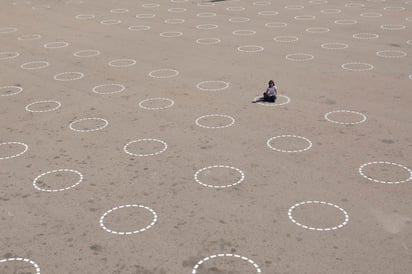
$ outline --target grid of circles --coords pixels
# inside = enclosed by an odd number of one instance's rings
[[[400,164],[391,162],[383,161],[376,161],[374,162],[369,162],[360,166],[358,170],[359,174],[363,177],[370,181],[377,182],[375,183],[390,184],[401,184],[412,180],[412,170],[409,168]],[[409,173],[409,177],[407,179],[398,181],[386,181],[375,179],[364,174],[363,169],[367,166],[371,165],[375,165],[376,164],[382,164],[396,166],[401,168],[405,170]]]
[[[45,192],[59,192],[67,190],[75,187],[80,184],[83,180],[83,174],[76,170],[68,169],[58,169],[56,170],[52,170],[41,174],[34,179],[32,183],[35,189]],[[79,179],[77,182],[70,186],[64,188],[56,189],[46,189],[38,186],[37,183],[41,177],[42,178],[44,176],[55,173],[57,173],[58,172],[70,172],[79,175]]]
[[[262,272],[259,266],[252,260],[244,256],[243,256],[236,254],[215,254],[204,258],[198,262],[196,264],[193,268],[192,270],[192,274],[196,274],[197,272],[197,271],[202,264],[212,259],[225,257],[229,257],[238,258],[247,262],[251,264],[255,269],[257,274],[258,273],[262,273]]]
[[[219,114],[208,114],[210,115],[205,115],[200,117],[195,120],[195,124],[200,127],[204,128],[213,129],[217,129],[226,128],[231,126],[235,123],[235,119],[232,117],[227,115]],[[201,124],[200,121],[201,120],[205,118],[209,118],[210,117],[223,117],[228,119],[232,121],[227,124],[222,126],[206,126]]]
[[[237,185],[241,183],[244,180],[245,176],[245,175],[243,171],[235,167],[224,165],[214,165],[212,166],[208,166],[198,170],[194,175],[194,180],[201,185],[207,187],[211,188],[215,188],[219,189],[232,187]],[[206,170],[212,169],[215,168],[222,168],[231,169],[237,171],[241,176],[241,178],[237,181],[235,183],[224,185],[219,186],[207,184],[201,181],[200,181],[198,177],[200,173]]]
[[[163,141],[158,139],[147,138],[145,139],[141,139],[133,140],[124,145],[123,150],[126,153],[132,156],[140,157],[144,157],[153,156],[160,154],[166,151],[168,147],[167,143]],[[139,143],[140,142],[157,142],[162,144],[163,146],[163,148],[162,149],[158,151],[153,153],[149,153],[143,154],[133,153],[128,150],[128,146],[135,143]]]
[[[103,129],[108,126],[109,123],[108,120],[101,118],[84,118],[73,121],[69,124],[69,128],[72,130],[76,132],[90,132],[97,131]],[[84,121],[91,121],[89,120],[103,121],[104,123],[105,124],[101,126],[93,129],[87,129],[83,130],[81,129],[77,129],[73,126],[77,123]]]
[[[279,152],[292,153],[298,153],[303,152],[309,150],[312,146],[312,142],[308,139],[306,137],[294,135],[280,135],[278,136],[274,136],[267,140],[267,146],[271,149]],[[279,139],[281,138],[295,138],[303,140],[307,142],[308,144],[305,148],[296,150],[286,150],[277,148],[271,145],[271,141],[276,140],[274,139]]]
[[[123,205],[115,207],[109,210],[102,215],[99,221],[101,228],[107,232],[118,235],[129,235],[143,232],[149,229],[156,224],[158,218],[157,214],[154,210],[149,207],[143,205],[133,204],[129,204],[127,205]],[[114,211],[123,208],[142,208],[147,210],[152,213],[153,217],[153,219],[150,224],[143,228],[137,230],[124,232],[122,231],[115,231],[110,229],[104,224],[104,220],[106,216]]]
[[[13,261],[20,262],[26,262],[31,264],[35,269],[35,274],[41,274],[39,265],[35,262],[31,260],[26,258],[21,258],[17,257],[15,258],[10,258],[2,259],[1,258],[0,263],[11,262],[15,262]]]
[[[349,125],[359,124],[365,122],[367,118],[364,114],[359,112],[348,110],[334,110],[336,111],[332,111],[325,114],[324,117],[326,120],[332,123],[338,124]],[[358,121],[354,122],[340,122],[329,118],[329,114],[330,115],[334,113],[349,113],[358,115],[362,117],[362,119]]]
[[[59,109],[61,107],[61,103],[59,101],[51,100],[40,100],[42,101],[38,101],[28,104],[25,108],[25,110],[29,112],[33,112],[40,113],[53,111]],[[33,110],[29,108],[32,106],[38,104],[42,104],[45,103],[55,103],[56,105],[56,107],[51,108],[44,110]]]
[[[0,157],[0,160],[6,160],[10,159],[23,155],[28,149],[28,145],[24,143],[18,142],[2,142],[4,143],[0,143],[0,146],[5,145],[20,145],[24,147],[24,150],[22,152],[12,155],[4,157]]]
[[[328,202],[320,201],[303,201],[305,202],[298,203],[292,206],[288,211],[288,216],[291,221],[295,224],[305,229],[316,231],[331,231],[339,229],[345,226],[349,221],[349,216],[347,212],[342,208],[337,205]],[[292,213],[297,207],[302,206],[307,204],[318,204],[327,205],[335,208],[339,210],[344,216],[344,221],[340,224],[336,226],[332,227],[328,227],[324,228],[320,227],[313,227],[305,225],[300,223],[294,219]]]

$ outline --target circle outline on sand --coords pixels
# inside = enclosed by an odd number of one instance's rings
[[[308,28],[304,31],[311,33],[325,33],[330,31],[330,29],[325,27],[312,27]]]
[[[18,29],[14,27],[4,27],[0,28],[0,34],[6,34],[16,32],[18,31]]]
[[[349,47],[349,45],[345,43],[331,42],[327,42],[329,43],[325,43],[321,44],[321,47],[325,49],[332,50],[340,50],[345,49]],[[329,46],[333,45],[332,46],[332,47]],[[333,46],[334,44],[335,46],[335,47]],[[336,47],[337,46],[339,47]]]
[[[359,124],[365,122],[367,118],[364,114],[359,112],[348,110],[334,110],[336,111],[331,111],[325,114],[324,117],[326,120],[332,123],[338,124],[349,125]],[[335,113],[349,113],[356,114],[362,116],[362,118],[360,121],[356,122],[341,122],[333,120],[329,118],[329,115]]]
[[[230,21],[228,22],[237,23],[242,23],[250,21],[250,18],[244,17],[234,17],[227,19]]]
[[[137,61],[133,59],[123,58],[121,59],[115,59],[108,62],[108,65],[112,67],[130,67],[136,64],[137,62]],[[124,62],[128,62],[130,63],[122,64],[113,64],[117,62],[121,62],[120,63]]]
[[[101,20],[100,23],[100,24],[107,25],[112,25],[121,24],[122,22],[121,20],[115,19],[103,19],[105,20]]]
[[[26,34],[28,35],[23,35],[18,37],[18,40],[23,41],[28,40],[28,41],[40,39],[42,36],[39,34]]]
[[[291,102],[291,99],[287,96],[279,94],[278,96],[277,94],[277,98],[282,97],[282,98],[286,98],[286,102],[280,103],[273,103],[265,102],[267,103],[261,102],[257,102],[257,104],[265,106],[278,106],[285,105]],[[255,97],[254,100],[255,101],[260,97]]]
[[[79,14],[74,17],[78,20],[90,20],[95,18],[96,16],[93,14]]]
[[[160,69],[154,70],[148,73],[149,76],[153,78],[162,78],[162,79],[166,78],[170,78],[175,77],[179,75],[179,71],[173,69],[163,68],[165,69]],[[173,72],[173,74],[166,76],[159,76],[153,75],[158,72],[163,72],[166,71]]]
[[[215,29],[219,27],[218,25],[214,24],[200,24],[202,25],[197,25],[196,28],[202,30],[206,30]]]
[[[407,56],[407,53],[403,51],[397,50],[384,50],[376,52],[376,55],[380,57],[387,58],[402,58]],[[393,53],[399,53],[399,55],[387,55],[385,54],[390,52]]]
[[[206,91],[219,91],[224,90],[228,88],[230,84],[228,82],[217,80],[211,80],[207,81],[203,81],[197,84],[196,86],[199,90]],[[204,84],[208,84],[209,83],[223,83],[225,86],[221,88],[213,89],[202,88],[201,86]]]
[[[370,64],[366,63],[356,62],[348,62],[350,63],[345,63],[341,65],[341,68],[346,70],[353,71],[368,71],[374,69],[374,66]],[[346,67],[349,65],[363,65],[367,66],[367,68],[361,69],[355,69]]]
[[[206,115],[199,117],[195,120],[195,124],[200,127],[210,129],[219,129],[226,128],[231,126],[235,123],[235,119],[232,117],[228,115],[220,114],[208,114],[210,115]],[[222,117],[230,119],[232,121],[228,124],[223,126],[208,126],[202,125],[199,121],[204,118],[208,118],[209,117]]]
[[[257,15],[267,16],[271,16],[279,14],[277,11],[261,11],[257,13],[259,14]]]
[[[320,12],[326,14],[337,14],[343,12],[339,9],[323,9],[325,10],[321,10]]]
[[[276,151],[280,152],[293,153],[298,153],[303,152],[309,150],[312,146],[312,142],[308,139],[302,136],[292,135],[278,135],[280,136],[275,136],[268,139],[266,143],[269,148]],[[294,150],[287,150],[279,149],[275,147],[274,147],[269,143],[272,141],[280,138],[297,138],[306,141],[309,145],[306,147],[302,149]]]
[[[222,41],[218,38],[200,38],[196,40],[197,45],[198,44],[207,45],[217,44],[221,42]]]
[[[254,4],[252,5],[259,6],[264,6],[271,5],[271,2],[269,1],[257,1],[252,3]]]
[[[76,57],[83,58],[88,58],[97,56],[101,54],[102,53],[98,50],[95,50],[90,49],[86,50],[80,50],[72,54]],[[95,52],[91,54],[87,54],[85,55],[81,53],[84,53],[87,52]]]
[[[347,3],[343,6],[348,7],[356,7],[354,8],[359,7],[364,7],[365,5],[361,3]]]
[[[334,23],[338,25],[350,25],[357,24],[358,22],[357,20],[351,19],[337,19],[339,20],[335,20]]]
[[[265,27],[272,28],[279,28],[286,27],[288,24],[284,22],[268,22],[270,23],[265,23]]]
[[[61,107],[61,103],[59,101],[51,100],[41,100],[43,101],[38,101],[31,103],[27,105],[26,104],[25,110],[29,112],[38,113],[48,112],[56,110],[60,108]],[[32,110],[31,111],[30,106],[41,103],[55,103],[58,105],[55,107],[50,109],[44,110]]]
[[[264,47],[256,45],[243,45],[245,46],[240,46],[236,49],[241,52],[252,53],[260,52],[264,50]],[[248,50],[247,48],[255,48],[254,50],[252,49]]]
[[[381,17],[382,15],[381,13],[373,12],[364,12],[366,13],[361,13],[360,15],[361,17],[370,18],[374,18]]]
[[[27,62],[22,64],[20,67],[23,69],[31,70],[42,69],[47,67],[51,64],[49,62],[45,61],[30,61],[32,62]],[[36,66],[30,66],[30,65],[34,65],[32,64],[42,64],[44,65]],[[27,67],[28,65],[29,65],[29,67]]]
[[[140,31],[149,30],[150,28],[150,26],[142,25],[133,25],[131,26],[130,27],[129,25],[128,30],[135,31]]]
[[[41,174],[34,179],[32,185],[33,183],[34,188],[40,191],[47,192],[58,192],[70,189],[77,186],[78,185],[83,181],[83,175],[78,171],[70,169],[58,169],[56,170],[52,170]],[[76,173],[80,178],[76,183],[70,186],[65,188],[55,189],[45,189],[40,187],[36,184],[39,179],[44,176],[50,174],[55,173],[58,172],[69,172]]]
[[[403,7],[397,6],[399,7],[384,7],[384,10],[391,11],[402,11],[406,9]]]
[[[185,22],[185,19],[177,18],[173,18],[175,19],[165,19],[164,22],[170,24],[180,24]]]
[[[143,157],[154,156],[162,153],[166,151],[168,147],[167,143],[161,140],[157,139],[149,138],[144,138],[146,139],[141,139],[133,140],[124,145],[123,150],[126,154],[137,157]],[[128,151],[127,147],[131,144],[141,142],[147,142],[145,141],[149,141],[161,143],[163,146],[163,148],[159,151],[152,153],[139,154]]]
[[[295,16],[294,19],[297,20],[315,20],[316,18],[316,16],[312,15],[297,15],[299,16]]]
[[[110,13],[119,14],[124,13],[128,13],[129,11],[129,9],[123,8],[114,8],[116,9],[112,9],[111,8]]]
[[[214,17],[218,14],[211,12],[200,12],[202,13],[198,13],[197,16],[197,17],[206,18]]]
[[[184,12],[188,10],[185,8],[170,8],[169,7],[168,12],[177,13]]]
[[[380,28],[386,30],[401,30],[406,28],[406,26],[405,25],[397,24],[383,24],[385,25],[381,25]]]
[[[288,60],[291,61],[309,61],[314,59],[315,58],[314,55],[310,54],[302,53],[294,53],[292,54],[288,54],[284,57]],[[307,56],[307,58],[299,59],[301,58],[294,58],[290,56],[297,56],[295,55],[303,56]]]
[[[226,10],[229,11],[242,11],[246,9],[243,7],[227,7]]]
[[[40,274],[40,269],[39,265],[35,262],[29,259],[23,258],[16,257],[12,258],[2,259],[1,258],[0,263],[16,261],[21,261],[30,263],[35,269],[36,273],[34,274]]]
[[[24,150],[22,152],[9,156],[4,157],[0,157],[0,160],[6,160],[14,158],[20,156],[26,152],[27,152],[28,148],[28,145],[24,143],[18,142],[2,142],[4,143],[0,143],[0,146],[3,145],[17,144],[23,146],[24,146]]]
[[[42,46],[45,48],[50,49],[55,49],[67,47],[69,44],[69,43],[62,41],[55,41],[57,42],[52,42],[46,43]]]
[[[135,17],[139,19],[146,19],[153,18],[157,15],[155,14],[136,14],[136,15]]]
[[[154,3],[146,3],[141,5],[143,6],[141,7],[146,8],[156,8],[160,6],[160,4]]]
[[[183,35],[183,32],[173,31],[171,32],[163,32],[159,34],[162,37],[169,38],[178,37]]]
[[[379,35],[378,34],[370,33],[357,33],[351,36],[356,39],[375,39],[379,38]],[[371,37],[361,37],[363,34],[363,36],[368,36],[368,35]]]
[[[118,235],[129,235],[143,232],[151,228],[157,221],[157,215],[155,211],[147,206],[134,204],[127,204],[129,205],[124,205],[116,207],[113,208],[104,213],[101,217],[99,221],[99,223],[103,230],[110,233]],[[153,214],[153,219],[151,223],[145,227],[134,231],[129,231],[125,232],[121,231],[115,231],[108,228],[104,225],[104,218],[110,213],[118,209],[126,208],[130,208],[131,207],[143,208],[149,211]]]
[[[90,132],[97,131],[103,129],[108,126],[109,123],[108,120],[107,120],[103,118],[83,118],[76,120],[70,123],[69,126],[70,129],[76,132]],[[87,120],[96,120],[103,121],[105,124],[102,126],[92,129],[81,130],[77,129],[74,128],[73,125],[79,122],[85,121],[89,121]]]
[[[5,94],[0,95],[1,96],[11,96],[16,95],[22,92],[23,90],[23,88],[19,86],[2,86],[1,88],[0,86],[0,90],[3,89],[15,88],[19,90],[13,93],[4,95]]]
[[[234,254],[215,254],[204,258],[198,262],[196,264],[193,268],[192,270],[192,274],[196,274],[198,269],[200,265],[207,261],[211,259],[222,257],[230,257],[239,258],[253,265],[253,266],[256,270],[257,273],[262,273],[262,272],[258,265],[252,260],[246,257],[240,255]]]
[[[5,60],[17,58],[20,54],[17,52],[0,52],[0,60]],[[1,57],[1,55],[6,55],[6,56],[7,57]],[[9,55],[12,54],[11,56],[7,56],[8,54]]]
[[[295,42],[299,40],[299,38],[295,36],[277,36],[272,39],[277,42],[286,43]]]
[[[72,81],[82,79],[84,76],[84,74],[80,72],[65,72],[57,74],[54,77],[55,80],[60,81]],[[68,78],[59,78],[59,76],[63,75],[67,75],[65,74],[76,74],[80,75],[78,77]]]
[[[287,9],[292,10],[297,10],[304,9],[304,6],[300,5],[288,5],[283,8]]]
[[[224,165],[212,165],[214,166],[209,166],[199,169],[194,175],[194,180],[201,185],[206,187],[213,188],[226,188],[235,186],[239,184],[244,180],[245,176],[244,172],[239,169],[235,167]],[[198,175],[202,172],[208,169],[212,169],[213,168],[225,168],[234,170],[241,174],[241,178],[239,180],[232,184],[224,185],[220,186],[210,185],[202,182],[198,179]]]
[[[139,102],[139,107],[140,107],[147,110],[160,110],[169,108],[173,106],[174,105],[174,101],[172,99],[160,97],[156,97],[158,98],[151,98],[143,100]],[[159,107],[153,108],[143,106],[143,103],[151,101],[155,101],[153,100],[160,100],[169,101],[170,103],[170,104],[163,107]]]
[[[305,202],[298,203],[289,208],[288,212],[288,216],[291,221],[295,224],[305,229],[316,231],[330,231],[339,229],[346,225],[349,221],[349,216],[347,212],[342,208],[334,204],[328,202],[320,201],[303,201]],[[292,214],[293,210],[300,206],[304,205],[307,204],[321,204],[331,206],[338,209],[339,211],[343,213],[345,218],[343,222],[340,224],[336,226],[332,227],[321,228],[317,227],[312,227],[304,225],[298,222],[293,218]]]
[[[248,36],[256,34],[256,31],[254,30],[247,30],[244,29],[240,30],[235,30],[231,33],[234,35],[243,36]]]
[[[383,161],[376,161],[372,162],[369,162],[360,166],[358,170],[359,174],[363,177],[369,180],[377,183],[388,184],[398,184],[405,183],[411,180],[412,180],[412,170],[409,168],[400,164],[391,162]],[[363,168],[369,165],[373,165],[374,164],[383,164],[396,166],[405,169],[408,173],[409,171],[409,178],[399,181],[386,181],[378,180],[368,176],[363,173]]]
[[[125,90],[127,88],[124,85],[120,84],[104,84],[100,85],[93,87],[92,92],[96,93],[97,94],[112,94],[119,93]],[[120,87],[120,89],[115,91],[107,92],[98,92],[97,89],[102,87],[106,87],[108,86],[116,86]]]

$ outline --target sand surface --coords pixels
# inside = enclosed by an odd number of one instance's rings
[[[0,273],[86,274],[281,273],[410,273],[412,268],[412,92],[412,1],[369,0],[349,1],[334,0],[206,1],[164,0],[155,2],[136,0],[48,0],[24,1],[1,0],[0,8]],[[252,100],[261,95],[271,78],[275,81],[280,95],[275,104],[253,104]]]

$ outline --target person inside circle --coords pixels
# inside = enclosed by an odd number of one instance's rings
[[[269,102],[273,103],[276,101],[277,95],[277,88],[273,80],[270,80],[268,84],[268,88],[266,90],[263,94],[263,97],[257,99],[253,101],[253,103],[260,102]]]

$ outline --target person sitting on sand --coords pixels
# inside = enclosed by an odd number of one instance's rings
[[[277,88],[273,80],[270,80],[268,84],[268,88],[266,90],[263,94],[263,97],[260,98],[252,102],[254,102],[254,103],[258,102],[262,102],[262,101],[266,102],[270,102],[274,103],[276,101],[277,95]]]

